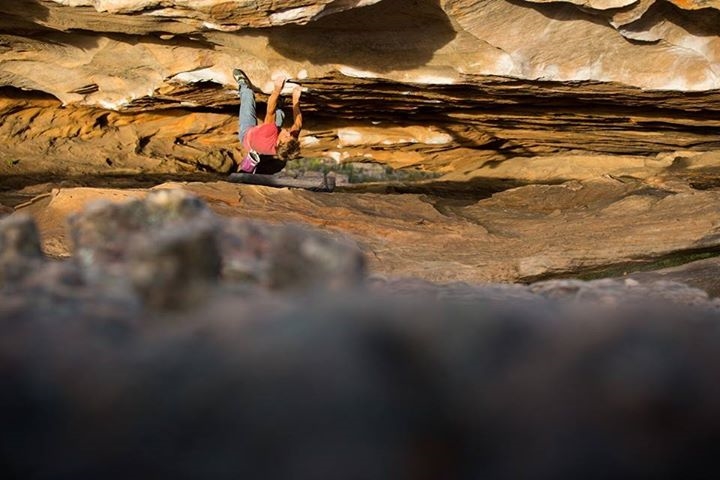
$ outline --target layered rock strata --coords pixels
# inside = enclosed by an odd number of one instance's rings
[[[371,273],[381,278],[412,277],[438,282],[530,282],[548,278],[578,277],[589,278],[621,276],[635,271],[658,269],[716,256],[720,251],[719,189],[696,189],[675,179],[666,183],[660,175],[650,183],[619,175],[615,178],[592,178],[549,185],[525,185],[494,193],[480,181],[458,185],[449,182],[428,184],[431,194],[422,191],[417,184],[393,186],[396,194],[344,192],[339,189],[331,195],[298,190],[236,185],[223,182],[164,185],[184,189],[204,199],[216,213],[224,217],[263,220],[278,224],[304,223],[351,238],[363,249]],[[124,200],[145,197],[146,191],[79,188],[60,189],[18,209],[20,213],[31,214],[36,220],[43,239],[43,250],[55,257],[66,257],[72,253],[72,241],[64,222],[66,216],[79,212],[90,202],[100,199]]]
[[[441,171],[474,170],[485,162],[561,152],[654,154],[667,151],[717,149],[718,142],[717,104],[719,43],[716,5],[711,3],[651,1],[625,2],[511,2],[503,0],[432,0],[285,2],[280,9],[271,2],[89,2],[25,0],[2,6],[0,84],[7,86],[2,97],[2,155],[12,163],[1,165],[4,173],[25,169],[60,172],[213,170],[227,172],[236,160],[235,95],[231,71],[236,65],[245,68],[252,81],[265,92],[274,73],[305,80],[306,129],[304,140],[306,155],[326,155],[337,160],[360,159]]]
[[[625,281],[607,280],[597,282],[565,281],[538,282],[526,287],[515,285],[476,285],[465,283],[436,284],[416,277],[366,275],[366,255],[359,246],[342,233],[305,228],[291,222],[275,225],[252,219],[235,219],[218,216],[193,191],[204,193],[217,211],[227,211],[229,191],[217,190],[205,183],[182,187],[169,185],[144,193],[118,195],[114,201],[103,199],[91,201],[67,217],[70,256],[53,260],[46,255],[47,245],[40,240],[47,232],[47,224],[40,218],[18,213],[0,220],[0,295],[26,294],[38,290],[64,301],[81,303],[93,293],[142,308],[175,311],[206,304],[216,297],[243,291],[274,291],[279,293],[348,292],[365,287],[398,296],[430,293],[434,297],[473,300],[516,295],[528,301],[537,301],[542,297],[573,300],[577,296],[596,298],[588,303],[603,303],[603,296],[618,296],[618,301],[642,301],[649,296],[672,303],[703,306],[713,312],[720,304],[707,293],[672,281],[641,281],[641,274]],[[85,200],[92,198],[93,191],[57,192],[53,202],[43,208],[46,218],[56,216],[61,205],[76,196],[85,194]],[[77,294],[65,298],[63,292]]]

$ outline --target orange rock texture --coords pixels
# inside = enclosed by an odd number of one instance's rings
[[[268,94],[273,76],[282,74],[301,81],[309,89],[302,99],[307,111],[303,140],[306,155],[384,163],[445,173],[475,171],[487,162],[571,152],[651,155],[672,150],[713,150],[720,140],[717,117],[720,51],[720,16],[715,2],[580,0],[569,2],[478,0],[289,1],[281,3],[268,1],[22,0],[0,5],[0,100],[2,155],[32,171],[65,172],[230,171],[237,159],[236,120],[237,98],[231,70],[241,66],[258,88]],[[13,174],[8,165],[1,165],[3,173]]]
[[[95,197],[126,195],[102,187],[147,187],[181,175],[204,173],[213,183],[235,169],[239,159],[236,118],[239,101],[231,70],[241,66],[257,89],[261,113],[274,77],[282,74],[302,84],[305,122],[301,138],[304,156],[338,164],[366,162],[430,176],[431,180],[344,186],[332,195],[215,183],[188,186],[224,215],[304,222],[352,235],[363,247],[373,273],[421,277],[436,281],[529,281],[550,276],[621,273],[654,262],[678,263],[717,251],[720,120],[720,13],[714,1],[615,0],[529,1],[488,0],[244,1],[200,0],[22,0],[0,4],[0,150],[3,202],[37,217],[48,254],[68,255],[63,218]],[[70,188],[80,186],[100,187],[94,194]]]

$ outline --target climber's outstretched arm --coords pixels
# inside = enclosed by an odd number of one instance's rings
[[[274,82],[274,87],[273,91],[268,99],[266,116],[264,120],[264,124],[275,124],[275,110],[276,112],[279,97],[285,82],[285,78],[281,77],[277,77]]]

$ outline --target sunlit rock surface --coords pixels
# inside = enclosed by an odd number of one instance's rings
[[[273,292],[282,298],[321,292],[332,295],[353,294],[367,289],[397,298],[420,296],[441,301],[507,301],[540,302],[544,298],[573,303],[580,301],[596,307],[641,304],[651,299],[671,304],[700,306],[713,312],[720,307],[717,297],[717,259],[700,260],[683,267],[636,273],[620,278],[593,281],[569,280],[544,280],[526,286],[492,283],[493,278],[484,278],[479,282],[462,282],[461,260],[450,250],[435,254],[435,268],[461,273],[457,276],[424,275],[392,262],[411,236],[431,235],[419,228],[412,232],[398,212],[390,211],[391,202],[362,203],[375,200],[372,196],[348,202],[326,194],[325,220],[297,217],[303,206],[292,208],[283,201],[319,205],[317,199],[271,189],[216,183],[166,184],[146,192],[115,191],[114,198],[100,189],[65,189],[56,191],[47,199],[41,199],[0,222],[0,296],[19,294],[15,307],[23,308],[35,290],[50,295],[47,302],[69,303],[71,307],[96,293],[98,298],[129,303],[138,308],[176,312],[201,306],[229,293]],[[644,197],[662,200],[672,198],[670,192],[633,191],[632,187],[611,186],[622,199],[608,206],[602,185],[563,185],[545,201],[557,207],[570,203],[591,214],[573,216],[579,244],[590,245],[589,236],[598,235],[597,224],[610,224],[604,216],[637,217],[639,212],[632,204],[652,205]],[[486,264],[475,268],[490,275],[519,262],[529,268],[561,268],[572,257],[573,239],[567,228],[557,235],[565,237],[565,257],[560,253],[534,258],[525,257],[534,249],[529,237],[518,231],[511,233],[527,246],[514,257],[508,249],[519,247],[506,239],[507,250],[490,252],[483,258],[468,240],[464,256]],[[690,243],[691,235],[680,233],[720,223],[699,200],[673,198],[673,202],[684,202],[695,207],[695,221],[679,223],[672,232],[676,240],[670,248],[678,251],[683,241],[698,255],[702,249],[717,249],[717,232]],[[575,267],[594,274],[592,260],[616,261],[615,268],[633,268],[632,263],[662,258],[662,244],[633,257],[632,248],[610,255],[619,242],[608,238],[598,245],[595,260],[589,255],[576,259]],[[490,217],[485,227],[459,231],[457,221],[434,226],[436,238],[426,241],[425,249],[455,248],[454,237],[478,235],[484,229],[486,243],[500,244],[500,223],[490,226]],[[549,227],[541,225],[544,217],[554,218],[556,227],[567,219],[558,209],[547,216],[544,204],[518,211],[541,238],[550,238]],[[512,217],[513,196],[510,191],[472,206],[489,218],[500,202],[503,211]],[[367,211],[370,205],[386,209],[386,224],[397,223],[396,229],[385,227],[371,235],[361,220],[378,218]],[[42,240],[53,238],[53,218],[65,215],[67,230],[66,252]],[[258,219],[251,213],[258,199],[277,212],[275,224]],[[355,204],[355,212],[345,208],[341,215],[333,215],[329,207],[334,203]],[[437,213],[462,215],[462,203],[448,204]],[[536,270],[518,279],[528,282],[554,272]],[[411,252],[404,252],[407,263],[417,262],[427,267],[433,259],[412,258]],[[435,220],[427,209],[423,220],[412,224],[420,228]],[[654,224],[665,207],[656,205],[658,212],[646,216]],[[690,274],[693,270],[705,273],[698,280]],[[406,212],[417,217],[417,207]],[[376,269],[366,270],[367,259]],[[313,222],[325,231],[307,226]],[[470,220],[471,209],[467,209],[465,220]],[[628,235],[640,237],[636,230]],[[503,259],[491,263],[493,256]],[[385,272],[377,268],[393,267]]]
[[[545,185],[520,186],[492,194],[481,182],[465,184],[471,190],[463,192],[450,182],[428,185],[433,194],[424,193],[416,183],[409,186],[395,185],[395,192],[361,193],[351,191],[322,194],[299,190],[237,185],[222,182],[174,184],[203,198],[215,212],[223,216],[306,224],[353,238],[365,253],[370,273],[381,278],[414,277],[439,282],[462,281],[485,282],[525,282],[548,278],[578,277],[591,278],[621,276],[639,270],[658,269],[716,255],[720,247],[720,191],[695,189],[686,183],[663,183],[661,175],[653,180],[655,186],[629,177],[592,179]],[[146,191],[80,188],[59,189],[17,210],[36,218],[48,254],[62,258],[72,253],[64,218],[96,199],[120,201],[144,196]]]
[[[652,154],[681,149],[706,150],[716,148],[720,139],[717,112],[720,14],[714,2],[623,1],[513,2],[502,0],[416,0],[289,2],[201,1],[73,1],[23,0],[0,5],[0,62],[2,155],[25,165],[28,170],[123,171],[231,170],[236,160],[236,95],[231,69],[240,65],[259,89],[269,93],[272,76],[280,74],[304,80],[306,113],[305,154],[345,160],[353,158],[444,172],[454,171],[460,161],[471,170],[484,161],[568,152]],[[379,138],[374,129],[393,131],[392,139]],[[49,156],[59,160],[41,164]],[[13,173],[8,164],[1,171]]]

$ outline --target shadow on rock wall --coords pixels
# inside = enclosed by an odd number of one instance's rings
[[[551,20],[562,21],[582,20],[606,27],[610,27],[606,19],[595,11],[582,9],[575,4],[562,2],[550,3],[532,3],[526,0],[504,0],[508,3],[520,8],[534,10]],[[533,37],[529,37],[528,42],[534,41]]]
[[[416,68],[427,64],[436,51],[454,39],[456,34],[445,12],[440,8],[438,0],[386,0],[372,6],[354,9],[325,17],[306,25],[290,25],[272,29],[269,34],[270,46],[285,57],[298,61],[309,61],[317,65],[337,63],[380,72]]]
[[[41,29],[37,22],[42,22],[48,20],[49,16],[49,9],[36,0],[21,0],[10,2],[0,2],[0,31],[6,30],[11,32],[15,32],[26,29]]]
[[[715,36],[720,35],[720,11],[710,8],[705,8],[697,10],[685,10],[669,2],[654,2],[640,18],[619,28],[625,32],[648,33],[656,26],[666,22],[679,26],[694,36]],[[526,0],[504,0],[507,2],[521,8],[533,9],[549,19],[562,21],[579,19],[597,24],[602,26],[609,27],[614,14],[619,11],[635,9],[635,4],[622,9],[614,10],[588,10],[571,3],[531,3]],[[628,41],[633,42],[637,39],[627,38]],[[650,40],[645,40],[640,43],[653,42]]]
[[[670,22],[682,28],[692,35],[700,37],[711,37],[720,35],[720,11],[710,8],[688,11],[668,2],[655,2],[641,18],[630,24],[623,26],[623,29],[632,32],[647,32],[654,26],[666,22]]]

